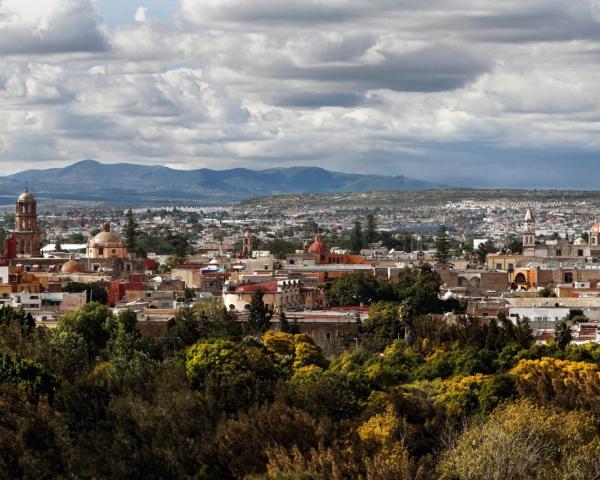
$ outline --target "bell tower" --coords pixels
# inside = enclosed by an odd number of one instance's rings
[[[250,230],[249,229],[245,231],[243,239],[243,244],[242,253],[244,257],[251,257],[252,255],[253,249],[252,234]]]
[[[523,254],[526,255],[530,255],[530,256],[535,254],[535,218],[531,210],[528,207],[525,217],[524,221],[523,236]]]
[[[17,199],[16,207],[15,226],[14,234],[16,245],[16,252],[17,256],[28,257],[36,257],[40,255],[40,233],[38,228],[37,207],[37,202],[31,193],[28,192],[28,188]]]

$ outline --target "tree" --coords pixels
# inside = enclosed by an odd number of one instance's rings
[[[97,283],[69,282],[63,288],[63,292],[76,293],[83,292],[87,292],[87,302],[98,302],[105,306],[108,302],[108,293],[105,287]]]
[[[126,222],[124,230],[125,244],[129,252],[133,253],[136,249],[138,233],[137,230],[137,225],[133,213],[130,208],[126,213]]]
[[[523,249],[523,242],[522,238],[514,236],[510,236],[505,243],[505,249],[509,251],[514,254],[521,254]]]
[[[600,389],[600,373],[596,364],[583,361],[562,360],[548,357],[543,357],[539,359],[522,360],[509,372],[515,378],[517,390],[520,396],[529,398],[537,404],[569,410],[581,409],[589,411],[595,415],[600,414],[600,399],[597,393]]]
[[[481,265],[485,264],[487,257],[488,253],[493,253],[496,249],[494,244],[490,239],[486,242],[479,245],[476,251],[476,255],[478,260]]]
[[[538,293],[539,297],[546,298],[553,298],[557,297],[556,293],[550,288],[548,287],[543,287]]]
[[[600,447],[595,428],[589,420],[589,415],[582,412],[561,412],[546,408],[539,407],[528,401],[521,401],[495,410],[487,421],[470,425],[442,456],[439,467],[439,480],[479,480],[500,479],[523,480],[544,480],[550,478],[580,480],[598,478],[599,470],[597,463]],[[586,450],[582,456],[582,449]]]
[[[259,288],[253,293],[250,305],[246,327],[248,334],[253,335],[257,334],[261,335],[269,329],[273,313],[271,309],[265,305],[263,300],[264,292]]]
[[[571,328],[567,324],[567,323],[563,321],[556,324],[555,329],[554,338],[557,345],[561,350],[565,350],[567,346],[571,343],[573,337],[572,336]]]
[[[63,291],[71,293],[87,292],[87,302],[97,302],[104,305],[108,303],[108,293],[106,288],[98,283],[69,282],[68,284],[63,287]]]
[[[393,302],[379,302],[372,305],[369,309],[369,315],[363,326],[365,339],[368,343],[370,348],[374,350],[381,350],[387,345],[404,334],[404,329],[399,314],[398,304]]]
[[[184,294],[184,298],[187,303],[189,303],[193,302],[196,298],[196,292],[192,289],[194,288],[185,287]]]
[[[288,320],[284,311],[281,311],[279,317],[280,331],[286,333],[291,333],[291,328]]]
[[[377,221],[375,216],[373,213],[369,213],[367,217],[367,222],[366,239],[368,243],[372,243],[376,241],[377,237]]]
[[[171,270],[178,267],[180,264],[184,262],[185,258],[185,256],[175,255],[170,255],[165,261],[165,265]]]
[[[369,305],[378,300],[379,281],[374,277],[362,272],[354,272],[335,279],[327,294],[327,298],[329,303],[335,306],[348,306]]]
[[[360,250],[363,248],[364,242],[362,230],[362,226],[360,221],[356,220],[353,228],[351,232],[351,239],[350,237],[351,244],[351,249],[353,253],[360,253]]]
[[[68,331],[76,333],[82,336],[88,348],[88,357],[91,363],[94,361],[100,350],[104,348],[111,334],[110,330],[113,323],[113,314],[108,308],[96,302],[92,302],[85,305],[80,309],[74,312],[68,313],[60,317],[57,328],[62,331]]]
[[[254,401],[264,399],[270,396],[275,383],[280,375],[280,371],[275,364],[273,354],[260,344],[251,344],[237,343],[225,340],[217,340],[211,343],[203,342],[196,343],[187,350],[185,366],[188,378],[194,388],[201,390],[220,404],[225,411],[235,411],[241,408],[246,407]]]
[[[449,258],[449,241],[445,226],[441,225],[438,229],[435,240],[436,255],[436,260],[441,263],[446,263]]]
[[[57,237],[54,248],[55,252],[61,252],[62,250],[61,240],[60,237]]]

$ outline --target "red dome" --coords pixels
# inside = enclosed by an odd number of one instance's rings
[[[329,253],[329,249],[328,248],[322,239],[321,235],[317,233],[314,243],[311,244],[308,249],[308,252],[312,253],[325,254]]]

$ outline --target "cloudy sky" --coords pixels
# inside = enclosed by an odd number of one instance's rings
[[[183,169],[309,165],[361,173],[398,174],[461,186],[569,187],[598,189],[600,177],[600,0],[180,0],[0,0],[0,175],[27,169],[62,166],[87,157],[102,161],[161,164]]]

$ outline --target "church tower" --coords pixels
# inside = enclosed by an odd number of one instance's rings
[[[531,210],[528,207],[525,217],[524,221],[523,238],[523,255],[534,256],[535,254],[535,218]]]
[[[243,241],[243,246],[242,253],[244,257],[251,257],[252,255],[253,249],[252,234],[250,230],[246,230],[244,234]]]
[[[17,256],[34,257],[40,256],[40,233],[38,228],[37,207],[37,202],[31,193],[27,189],[19,196],[16,205],[15,227],[14,234],[15,239]]]

